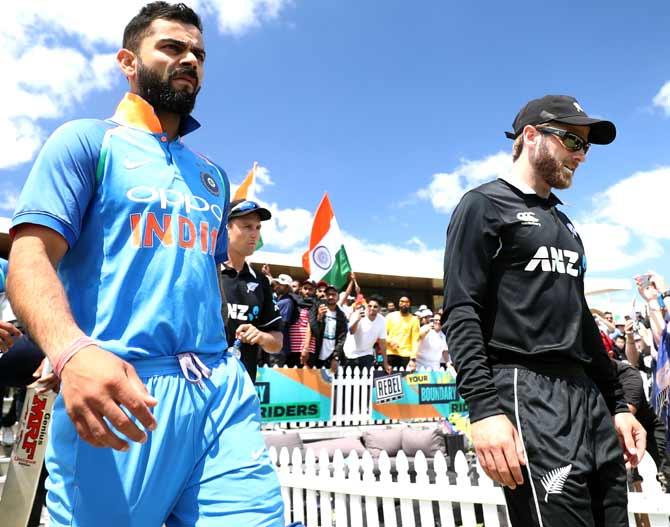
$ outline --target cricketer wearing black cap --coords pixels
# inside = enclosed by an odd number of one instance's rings
[[[525,105],[517,115],[513,123],[513,132],[504,132],[509,139],[516,139],[523,131],[526,125],[538,125],[552,121],[559,123],[588,127],[588,135],[586,139],[588,143],[604,145],[612,143],[616,136],[616,128],[612,122],[588,117],[584,110],[574,97],[562,95],[548,95],[538,99],[532,100]]]
[[[449,352],[456,368],[459,392],[469,404],[472,438],[481,466],[491,478],[503,484],[512,526],[628,526],[625,457],[616,435],[623,437],[625,456],[635,466],[645,449],[645,431],[629,412],[622,391],[584,297],[584,276],[587,266],[582,241],[573,223],[557,207],[562,203],[551,190],[569,187],[591,144],[607,144],[613,141],[617,132],[612,122],[589,118],[580,104],[570,96],[548,96],[528,102],[514,120],[512,132],[506,135],[514,140],[512,170],[504,177],[466,192],[452,215],[447,232],[443,325],[447,331]]]
[[[228,242],[228,259],[221,274],[221,282],[224,305],[222,310],[225,322],[228,341],[231,343],[237,338],[241,340],[241,359],[253,381],[255,381],[260,347],[269,353],[279,353],[282,348],[282,319],[278,308],[273,298],[271,286],[266,276],[253,270],[245,260],[253,253],[260,237],[261,222],[271,219],[271,212],[251,200],[236,200],[231,203],[227,226]]]

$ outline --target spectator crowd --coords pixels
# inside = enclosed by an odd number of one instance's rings
[[[354,272],[345,291],[340,292],[333,286],[324,282],[315,283],[307,279],[300,282],[285,274],[273,278],[268,265],[262,268],[272,284],[284,323],[284,348],[268,362],[268,356],[259,356],[259,362],[295,367],[312,366],[326,367],[336,371],[337,367],[380,367],[388,372],[400,368],[410,371],[451,367],[445,334],[442,329],[441,308],[433,312],[426,304],[413,309],[410,295],[403,295],[396,299],[386,299],[373,295],[366,297],[359,287]],[[668,401],[670,393],[670,363],[668,348],[670,344],[667,326],[670,316],[670,290],[659,275],[651,273],[634,278],[639,295],[630,314],[614,313],[610,310],[591,309],[605,348],[616,371],[630,410],[647,430],[648,450],[658,469],[658,480],[664,488],[670,490],[669,428]],[[634,469],[631,473],[631,485],[640,476]]]
[[[446,339],[441,327],[441,309],[434,312],[424,304],[413,310],[409,295],[386,301],[378,295],[364,296],[353,272],[346,288],[342,293],[334,286],[323,281],[316,283],[308,278],[300,282],[283,273],[273,278],[269,265],[262,268],[272,285],[276,302],[283,320],[284,346],[279,354],[258,353],[258,361],[265,364],[294,367],[313,366],[329,368],[334,371],[339,367],[380,367],[388,371],[397,368],[410,370],[446,367],[449,362]]]
[[[670,388],[670,364],[668,360],[668,322],[670,318],[670,293],[662,277],[654,273],[647,273],[634,278],[639,297],[633,301],[630,314],[620,314],[592,308],[592,313],[600,332],[604,347],[614,364],[629,408],[647,432],[647,449],[658,469],[658,480],[666,490],[670,490],[670,462],[668,451],[668,432],[670,428],[668,418],[668,392]],[[634,470],[631,477],[638,477]]]

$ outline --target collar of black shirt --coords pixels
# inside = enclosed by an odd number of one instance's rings
[[[236,269],[224,263],[223,266],[222,274],[230,278],[234,278],[238,276],[242,277],[246,276],[250,276],[255,279],[257,276],[255,272],[251,266],[245,261],[244,265],[241,271],[238,273]]]

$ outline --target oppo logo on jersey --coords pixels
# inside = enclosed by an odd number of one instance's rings
[[[541,246],[527,265],[524,270],[527,271],[535,271],[539,265],[543,272],[555,272],[561,274],[567,274],[575,277],[579,276],[579,270],[573,266],[579,261],[579,254],[574,251],[560,249],[553,247]]]
[[[163,210],[169,207],[179,208],[183,207],[187,215],[192,211],[211,211],[216,218],[220,222],[223,216],[223,212],[220,206],[216,204],[211,205],[204,198],[197,196],[183,193],[177,190],[171,189],[157,188],[146,186],[139,186],[129,189],[126,195],[129,200],[138,203],[147,203],[160,202],[160,206]]]

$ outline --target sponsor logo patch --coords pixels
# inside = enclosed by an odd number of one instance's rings
[[[518,212],[516,216],[518,220],[522,222],[522,225],[528,225],[541,226],[540,220],[536,217],[534,212],[528,211],[521,211],[523,212]]]
[[[402,374],[393,374],[375,378],[376,398],[376,403],[385,403],[402,398],[404,394],[402,382]]]
[[[550,494],[562,494],[563,487],[571,470],[572,465],[570,464],[566,466],[554,469],[546,474],[541,478],[541,482],[546,492],[544,501],[548,504],[548,498]]]
[[[579,276],[579,269],[573,266],[578,263],[579,255],[577,252],[551,247],[541,246],[523,270],[533,272],[540,266],[543,272],[555,272],[559,274],[567,274],[575,277]]]
[[[210,173],[206,172],[201,172],[200,175],[201,181],[210,194],[215,196],[219,196],[220,192],[219,186],[215,178]]]

